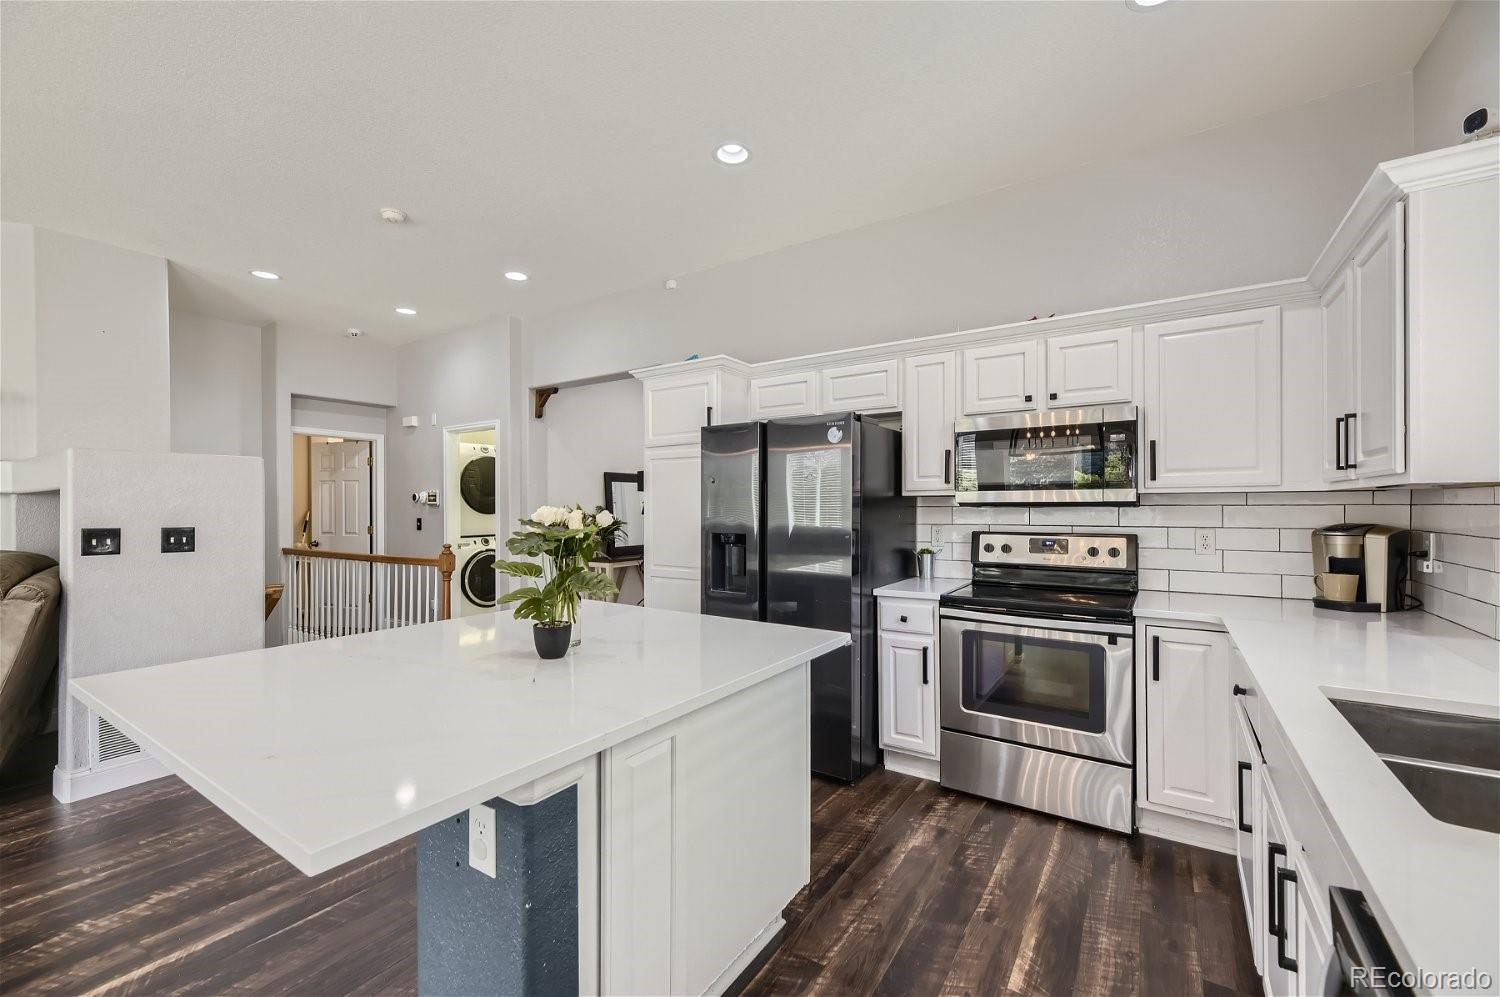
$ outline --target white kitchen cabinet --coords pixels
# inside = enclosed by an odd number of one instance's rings
[[[1349,268],[1344,268],[1320,297],[1323,376],[1323,404],[1324,422],[1319,431],[1323,456],[1323,477],[1329,481],[1345,480],[1353,476],[1344,458],[1345,440],[1344,424],[1351,407],[1354,393],[1353,359],[1353,309],[1352,278]]]
[[[821,389],[819,398],[822,412],[830,413],[847,412],[890,412],[901,408],[898,360],[890,359],[826,368],[821,373]]]
[[[600,992],[615,994],[693,994],[722,992],[742,970],[747,951],[752,955],[782,926],[782,911],[808,878],[810,869],[809,690],[806,667],[798,667],[757,684],[736,695],[609,749],[602,758]]]
[[[698,442],[681,446],[648,448],[645,452],[645,510],[643,536],[644,556],[645,604],[651,608],[663,608],[697,612],[699,608],[701,493],[701,450]]]
[[[1038,363],[1038,341],[1029,339],[1002,343],[961,351],[962,398],[961,411],[966,416],[1033,410],[1040,407],[1037,397]]]
[[[905,358],[903,364],[902,446],[903,450],[903,491],[907,494],[952,494],[954,465],[954,424],[957,417],[957,355],[952,351]]]
[[[699,443],[702,426],[742,421],[747,413],[745,380],[710,367],[679,373],[640,378],[643,382],[645,445],[649,447]]]
[[[1342,991],[1342,969],[1337,963],[1333,946],[1331,916],[1328,912],[1328,895],[1326,886],[1320,881],[1311,863],[1302,860],[1296,870],[1297,914],[1297,937],[1296,951],[1298,994],[1304,997],[1330,997]]]
[[[1260,815],[1265,827],[1266,850],[1263,882],[1265,886],[1266,912],[1259,925],[1265,950],[1262,972],[1263,990],[1268,997],[1289,997],[1298,993],[1298,947],[1301,941],[1300,926],[1303,896],[1297,891],[1300,851],[1291,833],[1273,783],[1269,778],[1263,782]]]
[[[881,738],[883,747],[931,758],[937,758],[938,744],[937,732],[938,708],[935,641],[933,637],[891,633],[882,633],[879,640],[881,669],[880,674]]]
[[[1234,814],[1236,798],[1233,732],[1229,675],[1229,643],[1226,633],[1159,627],[1148,627],[1145,718],[1147,733],[1147,799],[1154,804],[1166,806],[1228,824]]]
[[[1265,891],[1259,888],[1263,875],[1264,847],[1264,830],[1259,812],[1260,784],[1263,777],[1263,760],[1250,722],[1246,714],[1237,705],[1232,707],[1236,749],[1235,792],[1236,856],[1246,925],[1250,926],[1253,958],[1257,970],[1262,971],[1265,948],[1263,932],[1256,928],[1264,915]]]
[[[817,414],[819,410],[819,372],[810,370],[752,378],[749,383],[749,419],[756,420]]]
[[[1144,473],[1139,476],[1142,490],[1279,485],[1281,478],[1281,332],[1279,307],[1272,307],[1149,324],[1144,329],[1144,372],[1142,450]]]
[[[1133,327],[1054,336],[1046,339],[1047,361],[1047,407],[1088,406],[1133,401],[1132,381],[1134,332]]]
[[[1354,397],[1344,427],[1348,442],[1344,456],[1355,478],[1367,478],[1403,472],[1405,468],[1405,304],[1404,203],[1397,203],[1356,249],[1348,270],[1352,284]]]

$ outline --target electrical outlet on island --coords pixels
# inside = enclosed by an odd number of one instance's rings
[[[496,878],[496,810],[485,803],[469,807],[469,865],[492,878]]]

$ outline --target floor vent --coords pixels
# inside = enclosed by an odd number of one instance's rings
[[[103,718],[95,716],[95,764],[109,762],[139,753],[141,749],[136,743]]]

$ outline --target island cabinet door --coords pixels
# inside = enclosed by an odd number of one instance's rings
[[[695,994],[722,991],[782,925],[781,912],[810,876],[810,705],[806,664],[609,749],[604,755],[601,872],[601,992],[615,994]]]
[[[934,640],[930,637],[884,634],[880,638],[880,689],[882,745],[887,748],[930,757],[937,757],[937,673]]]

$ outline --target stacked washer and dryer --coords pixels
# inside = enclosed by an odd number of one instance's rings
[[[496,573],[493,567],[497,549],[496,526],[496,462],[493,430],[461,435],[457,443],[457,460],[451,465],[457,469],[457,480],[450,483],[450,494],[456,494],[457,523],[455,580],[460,594],[457,607],[460,615],[469,615],[493,610],[496,602]]]

